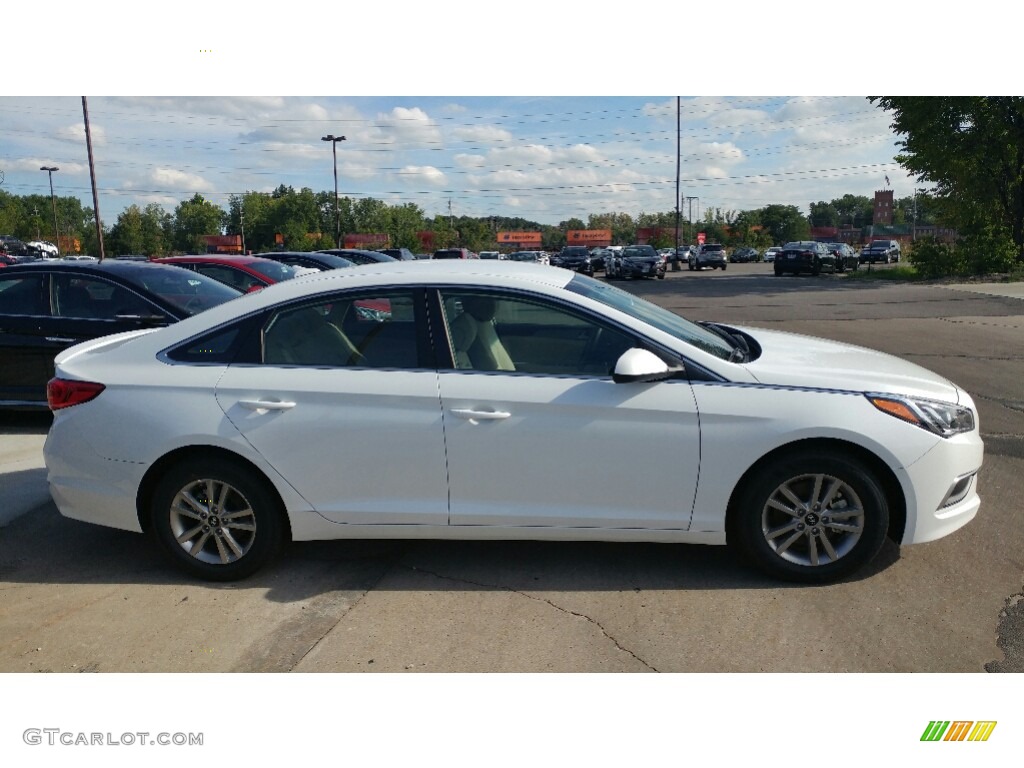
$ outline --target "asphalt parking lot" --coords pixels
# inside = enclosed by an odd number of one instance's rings
[[[688,317],[807,333],[890,352],[935,370],[968,389],[978,404],[987,457],[980,481],[982,509],[974,522],[945,539],[900,550],[890,543],[867,572],[840,584],[806,587],[774,583],[738,564],[726,548],[645,544],[454,542],[321,542],[294,544],[278,562],[245,582],[220,586],[190,581],[166,564],[148,538],[65,520],[48,499],[40,452],[48,421],[46,416],[5,415],[0,422],[0,671],[199,671],[660,672],[1024,671],[1024,540],[1024,389],[1024,285],[910,285],[848,279],[843,276],[774,278],[769,264],[730,265],[728,272],[670,272],[664,281],[637,281],[618,284]]]

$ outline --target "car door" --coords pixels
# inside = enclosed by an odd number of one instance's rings
[[[437,389],[437,374],[427,340],[422,291],[394,289],[335,294],[271,311],[260,329],[259,360],[231,364],[218,384],[216,398],[227,417],[253,447],[323,516],[336,523],[447,525],[448,493],[442,419]]]
[[[33,403],[42,406],[46,403],[46,383],[52,375],[53,341],[48,341],[46,322],[50,313],[48,294],[48,275],[45,271],[35,270],[31,275],[25,272],[0,274],[0,404],[22,404]]]
[[[544,297],[454,288],[440,290],[438,311],[451,351],[447,366],[438,373],[447,449],[452,525],[576,527],[616,529],[686,529],[690,521],[700,462],[700,433],[694,397],[689,382],[681,379],[649,384],[615,384],[610,375],[619,356],[639,342],[632,333]]]

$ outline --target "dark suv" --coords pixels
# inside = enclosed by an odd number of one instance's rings
[[[559,254],[551,260],[552,265],[561,267],[586,274],[590,276],[595,275],[589,248],[582,246],[567,246],[562,248]]]
[[[860,258],[861,263],[867,262],[874,263],[877,261],[885,263],[898,262],[900,261],[901,250],[899,242],[895,240],[873,240],[868,247],[866,252],[862,251]]]

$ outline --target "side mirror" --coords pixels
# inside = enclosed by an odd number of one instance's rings
[[[621,355],[614,367],[613,378],[614,383],[646,383],[664,380],[669,378],[675,373],[665,361],[650,351],[638,348],[631,348]]]

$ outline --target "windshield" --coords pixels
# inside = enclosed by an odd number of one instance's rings
[[[279,282],[290,279],[296,276],[297,272],[296,267],[290,265],[268,260],[258,262],[250,262],[247,266],[265,276],[275,282]]]
[[[688,320],[672,312],[618,288],[577,274],[567,285],[566,289],[611,307],[652,326],[672,336],[677,339],[722,359],[729,360],[734,350],[723,338]]]

